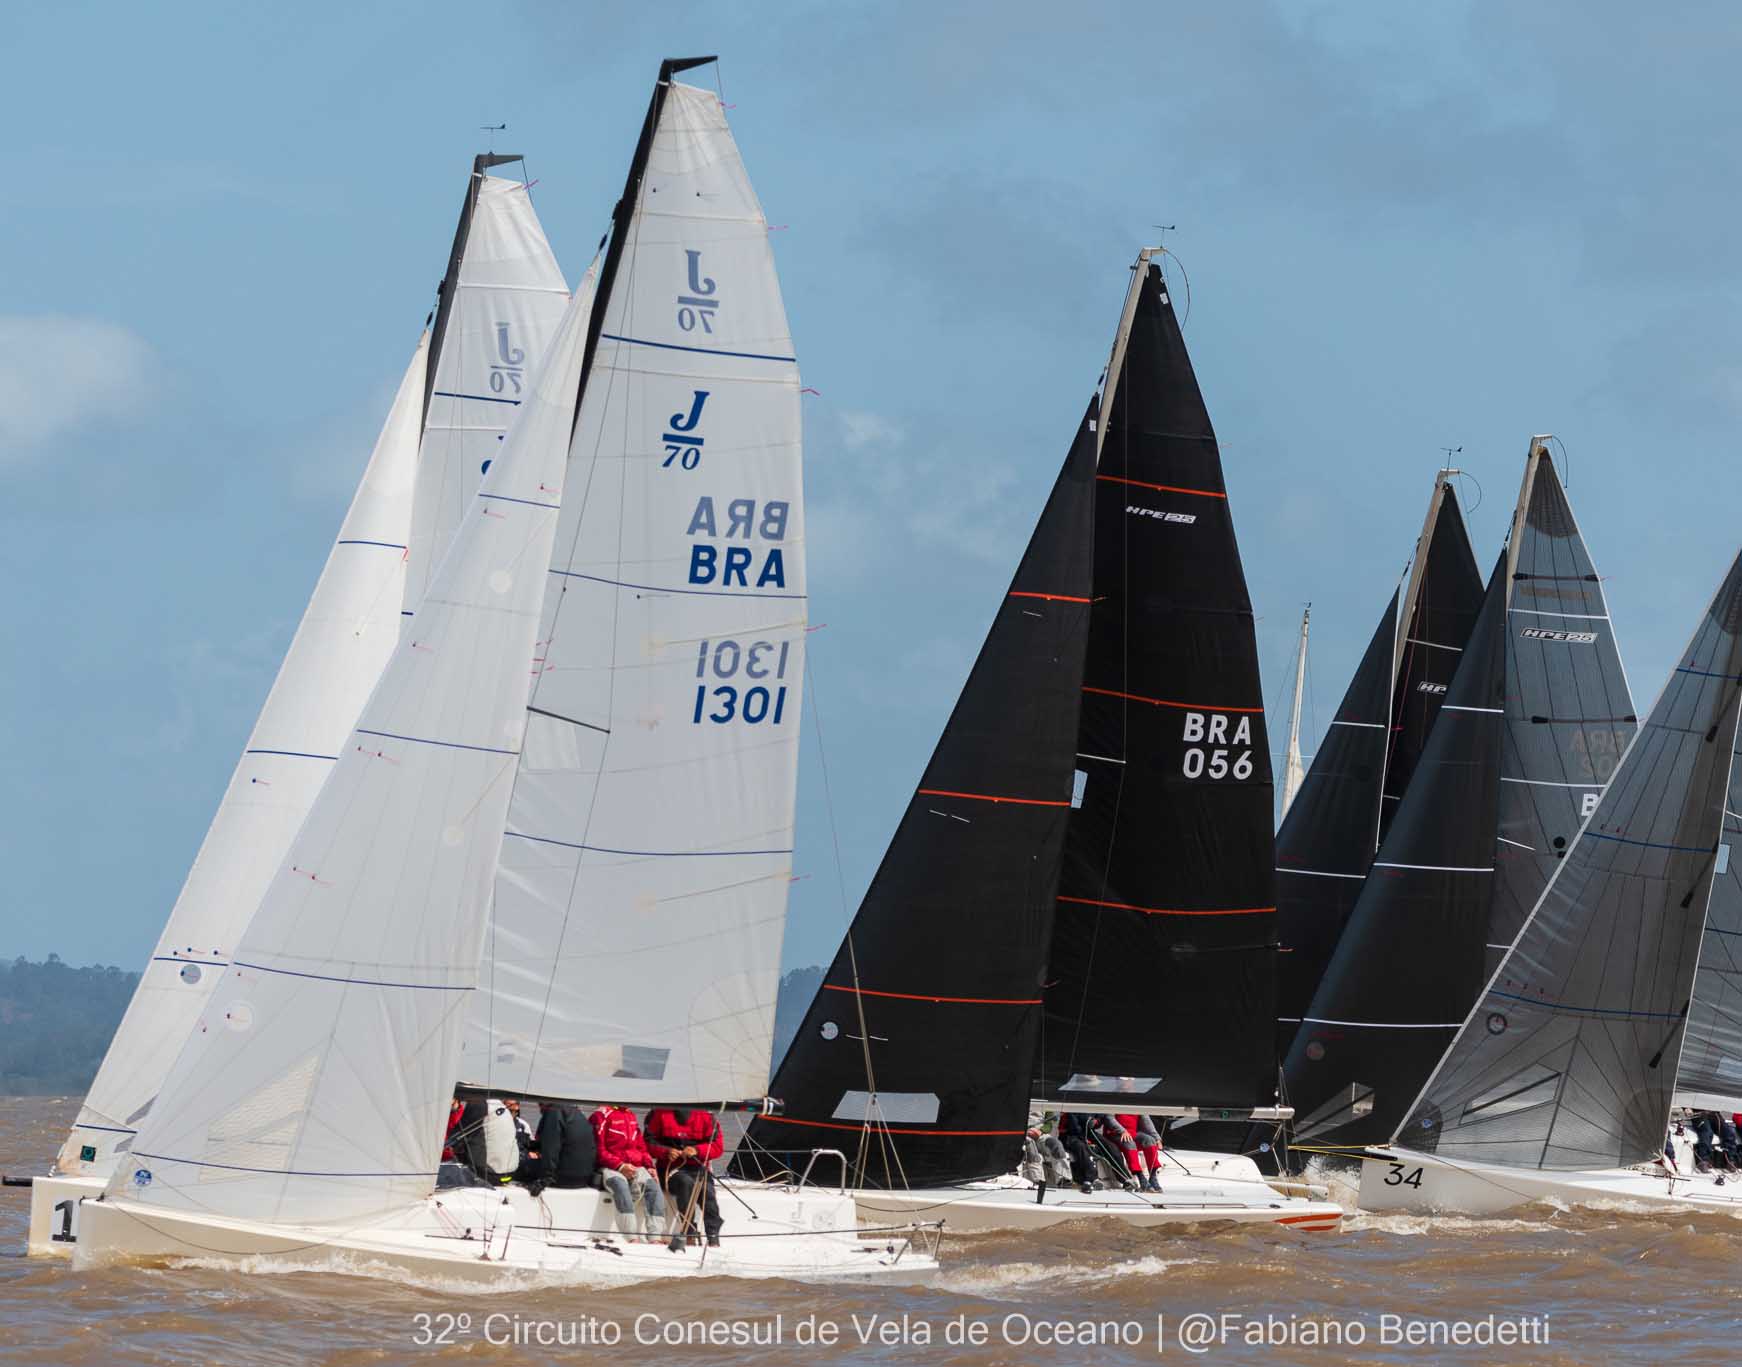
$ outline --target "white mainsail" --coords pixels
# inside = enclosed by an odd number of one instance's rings
[[[109,1191],[162,1209],[311,1224],[362,1221],[417,1200],[431,1190],[469,996],[476,984],[485,914],[526,714],[526,682],[551,555],[592,295],[590,273],[568,312],[509,435],[432,580],[413,627],[407,630],[170,1075]],[[583,486],[590,471],[579,461],[573,472]]]
[[[181,1045],[228,964],[238,934],[275,873],[398,639],[429,338],[420,340],[298,629],[175,905],[55,1166],[58,1173],[107,1176],[130,1146]]]
[[[741,1098],[766,1091],[791,858],[806,613],[802,505],[800,382],[763,216],[715,94],[673,83],[663,100],[627,225],[575,439],[575,465],[592,469],[587,483],[570,477],[543,618],[528,728],[503,848],[480,987],[462,1061],[461,1081],[519,1093],[642,1103]]]
[[[1290,721],[1286,746],[1284,776],[1281,795],[1281,812],[1285,816],[1304,780],[1305,770],[1300,744],[1300,724],[1307,656],[1310,609],[1309,603],[1303,612],[1299,638]]]
[[[513,158],[479,157],[437,318],[438,344],[419,459],[404,609],[413,614],[465,510],[473,504],[486,463],[498,454],[510,419],[567,306],[570,294],[532,205],[527,184],[484,174],[484,167]]]

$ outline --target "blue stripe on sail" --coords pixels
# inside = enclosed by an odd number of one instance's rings
[[[529,841],[585,851],[640,857],[673,858],[702,857],[726,857],[742,855],[785,855],[793,853],[792,849],[766,849],[731,851],[672,851],[634,850],[600,847],[506,830],[505,836]]]
[[[408,549],[404,545],[379,541],[362,539],[341,539],[334,544],[339,545],[349,545],[370,546],[403,550]]]
[[[410,617],[415,615],[413,611],[409,610],[401,610],[401,616],[406,617]]]
[[[344,1172],[276,1169],[226,1164],[135,1151],[132,1156],[158,1162],[174,1162],[179,1164],[224,1170],[287,1176],[342,1178],[433,1178],[436,1174],[429,1171],[409,1172]]]
[[[722,590],[690,589],[632,583],[569,571],[563,571],[552,568],[549,572],[560,577],[579,579],[611,586],[657,593],[683,594],[699,596],[718,596],[731,598],[803,600],[807,595],[751,592],[738,592]]]
[[[136,1130],[129,1128],[108,1126],[85,1122],[75,1122],[73,1128],[93,1130],[102,1132],[122,1134],[137,1134]]]
[[[521,400],[494,396],[476,395],[445,391],[433,391],[433,396],[465,400],[492,402],[519,406]]]
[[[1678,666],[1673,672],[1694,675],[1704,677],[1742,681],[1742,676],[1719,672],[1707,671]]]
[[[763,360],[796,364],[796,357],[708,348],[660,342],[612,334],[601,334],[605,339],[628,344],[679,351],[739,358]]]
[[[1710,848],[1684,846],[1639,840],[1596,832],[1587,830],[1584,834],[1588,838],[1639,847],[1702,854],[1709,854],[1713,852]]]
[[[517,751],[501,748],[414,737],[395,733],[389,733],[357,727],[357,734],[368,735],[440,747],[509,755],[518,755]]]
[[[278,975],[355,985],[375,986],[404,989],[467,992],[475,989],[471,986],[460,986],[410,983],[379,980],[367,980],[281,969],[242,961],[235,961],[235,966]]]
[[[480,492],[478,498],[524,504],[531,506],[552,509],[558,509],[560,505],[501,495]]]
[[[165,962],[188,963],[205,966],[228,966],[229,961],[188,958],[183,956],[166,955],[162,956],[153,956],[151,962]]]
[[[327,761],[336,761],[338,756],[274,749],[252,748],[245,750],[244,754],[256,754],[306,758]]]
[[[1589,1007],[1568,1005],[1494,990],[1490,995],[1520,1002],[1552,1011],[1561,1011],[1577,1014],[1617,1016],[1632,1019],[1648,1019],[1679,1020],[1682,1013],[1637,1011],[1620,1008]]]

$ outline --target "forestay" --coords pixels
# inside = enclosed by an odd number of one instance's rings
[[[232,950],[318,793],[398,639],[428,338],[419,342],[296,633],[171,913],[55,1166],[58,1173],[107,1176],[129,1148],[196,1018],[230,962]]]
[[[527,184],[484,174],[489,167],[518,159],[505,155],[481,155],[476,159],[436,313],[426,418],[418,467],[404,610],[413,614],[465,510],[472,507],[486,464],[498,454],[509,422],[567,306],[570,295],[534,210]]]
[[[433,580],[413,630],[408,629],[174,1067],[111,1191],[146,1204],[262,1221],[331,1224],[368,1220],[424,1196],[433,1184],[467,1005],[475,987],[486,908],[525,719],[526,685],[561,493],[591,295],[584,282],[525,407]],[[589,472],[583,459],[571,474],[584,487]]]
[[[1586,1170],[1636,1164],[1661,1152],[1674,1084],[1681,1028],[1688,1010],[1732,773],[1742,666],[1742,564],[1737,559],[1643,728],[1638,733],[1602,798],[1398,1133],[1396,1143],[1464,1159],[1530,1168]]]
[[[759,1096],[767,1086],[779,958],[790,876],[806,615],[799,378],[762,213],[715,95],[661,77],[601,276],[601,321],[573,446],[590,475],[567,491],[539,636],[526,745],[517,778],[462,1081],[525,1094],[647,1103]]]

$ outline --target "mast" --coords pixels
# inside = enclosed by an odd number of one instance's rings
[[[1311,603],[1308,603],[1303,611],[1298,643],[1297,656],[1287,743],[1285,751],[1285,771],[1281,802],[1284,817],[1293,802],[1305,777],[1305,771],[1300,746],[1300,724],[1306,665]]]

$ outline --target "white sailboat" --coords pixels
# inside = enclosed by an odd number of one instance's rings
[[[1483,1214],[1539,1199],[1571,1204],[1621,1200],[1659,1210],[1742,1209],[1742,1190],[1664,1160],[1665,1131],[1677,1089],[1705,1091],[1704,1058],[1697,1056],[1686,1083],[1678,1077],[1687,1023],[1700,1013],[1698,969],[1710,902],[1721,897],[1726,928],[1735,913],[1728,844],[1742,666],[1742,561],[1736,559],[1654,708],[1503,960],[1389,1145],[1363,1154],[1360,1205],[1370,1210],[1425,1209]]]
[[[1298,642],[1289,726],[1284,758],[1284,773],[1281,798],[1281,814],[1285,816],[1304,780],[1306,770],[1300,746],[1300,724],[1306,667],[1311,606],[1309,602],[1303,611]]]
[[[96,1195],[127,1154],[182,1045],[313,802],[420,597],[434,548],[452,538],[462,489],[477,487],[478,467],[495,453],[507,415],[515,411],[526,367],[545,350],[568,295],[523,183],[486,174],[491,167],[518,158],[482,155],[475,160],[431,330],[421,337],[310,602],[190,872],[52,1172],[34,1179],[27,1249],[33,1254],[66,1253],[76,1239],[80,1198]]]
[[[79,1265],[129,1258],[244,1256],[484,1279],[527,1274],[603,1284],[679,1274],[914,1279],[936,1267],[905,1231],[862,1229],[845,1192],[734,1183],[755,1225],[729,1224],[719,1250],[636,1242],[594,1189],[434,1188],[449,1097],[463,1080],[553,1098],[716,1106],[765,1087],[793,823],[805,607],[799,381],[762,215],[715,94],[673,81],[694,59],[663,65],[602,265],[588,274],[400,649],[396,652],[123,1167],[81,1217]],[[486,1041],[461,1061],[465,1035]]]

